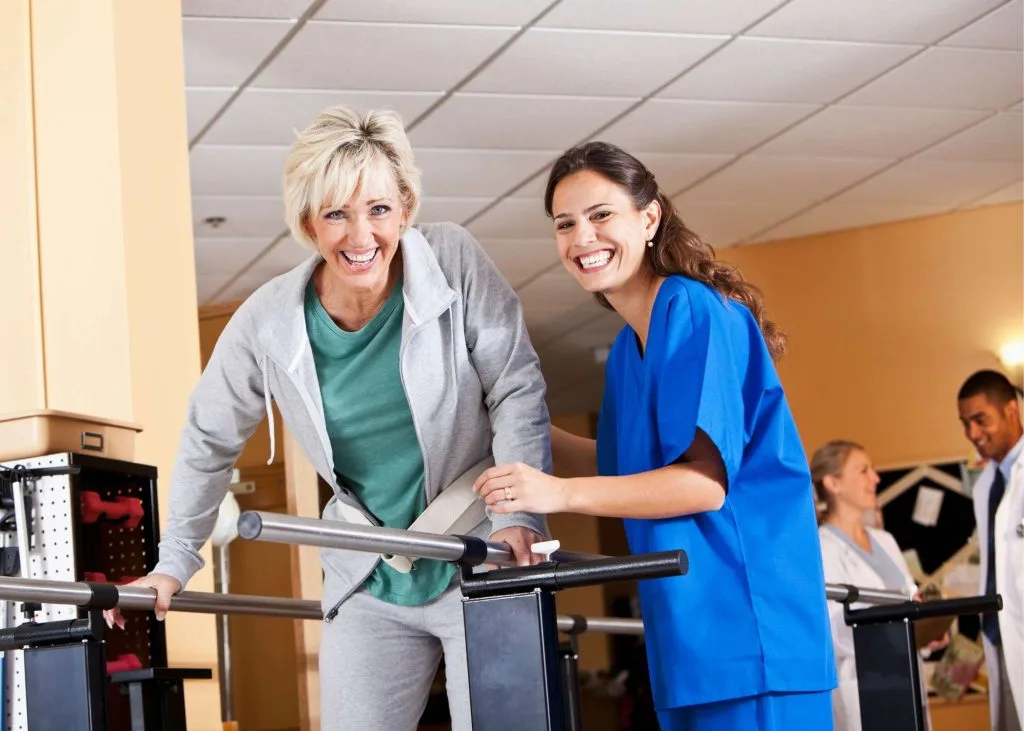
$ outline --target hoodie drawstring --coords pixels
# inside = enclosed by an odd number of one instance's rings
[[[265,406],[269,423],[270,456],[266,464],[269,466],[273,464],[275,453],[275,424],[273,410],[271,402],[271,395],[269,379],[269,366],[267,356],[264,356],[263,367],[263,382],[265,401]]]

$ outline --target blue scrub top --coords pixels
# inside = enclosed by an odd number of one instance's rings
[[[661,285],[652,312],[646,353],[641,353],[635,332],[627,326],[618,336],[609,355],[597,443],[600,475],[631,475],[658,469],[678,461],[691,444],[698,428],[710,436],[722,458],[728,478],[727,498],[721,510],[669,519],[627,519],[624,524],[633,553],[683,549],[690,559],[688,575],[640,582],[639,588],[655,705],[659,710],[775,692],[827,691],[836,687],[836,674],[825,594],[825,586],[808,463],[781,385],[756,320],[744,305],[727,299],[708,286],[681,276],[672,276]]]

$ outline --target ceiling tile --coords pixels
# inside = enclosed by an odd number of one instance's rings
[[[306,24],[293,40],[256,79],[253,85],[257,87],[367,90],[443,91],[451,88],[513,35],[516,29],[504,27],[432,26],[389,23],[384,24],[310,21]],[[368,64],[368,59],[377,59],[376,63]]]
[[[543,200],[550,171],[550,165],[532,178],[531,178],[521,187],[514,192],[515,197],[528,197],[537,198]]]
[[[940,45],[998,50],[1021,50],[1024,45],[1024,0],[1015,0],[1000,7],[943,41]]]
[[[441,96],[441,92],[359,92],[271,89],[257,89],[249,88],[242,92],[221,118],[212,127],[202,141],[213,144],[290,145],[298,132],[310,125],[318,113],[333,105],[345,105],[362,113],[385,108],[398,112],[406,123],[410,122]]]
[[[829,103],[899,63],[917,50],[912,46],[754,38],[742,37],[688,73],[659,94],[660,97],[747,101]]]
[[[263,256],[253,265],[248,273],[254,276],[261,277],[266,281],[286,272],[303,263],[314,254],[313,250],[298,243],[288,235],[279,241]]]
[[[713,154],[675,154],[642,152],[634,154],[654,175],[661,191],[667,195],[672,195],[735,159],[733,155]]]
[[[949,209],[941,206],[876,203],[857,204],[853,203],[827,202],[757,236],[759,241],[798,237],[812,234],[866,226],[939,214]]]
[[[214,299],[203,303],[206,304],[217,304],[244,300],[250,296],[254,291],[267,282],[271,278],[256,272],[251,271],[242,275],[229,286]]]
[[[558,265],[517,290],[523,306],[524,315],[529,319],[544,321],[561,317],[575,308],[593,300],[593,296],[581,288],[567,271]]]
[[[208,300],[228,281],[231,275],[206,275],[197,273],[196,278],[197,300],[197,305],[200,306],[207,304]]]
[[[195,195],[192,199],[193,231],[196,238],[244,238],[255,237],[270,241],[286,229],[282,196],[237,196]],[[210,224],[204,222],[211,217],[224,218],[223,222]]]
[[[844,104],[886,106],[966,108],[975,109],[1001,109],[1020,99],[1022,58],[1020,53],[939,47],[928,50],[878,79],[843,100]]]
[[[1018,179],[1018,181],[985,196],[977,200],[971,202],[971,206],[975,206],[999,204],[1007,203],[1024,200],[1024,181]]]
[[[901,163],[835,198],[837,202],[868,202],[921,204],[951,207],[975,200],[989,192],[1000,188],[1021,177],[1021,167],[1019,163],[973,163],[912,159]]]
[[[780,104],[710,101],[653,99],[646,102],[597,137],[633,152],[698,153],[727,153],[738,154],[751,148],[820,108],[812,104]]]
[[[461,223],[482,209],[492,201],[493,197],[471,197],[469,198],[422,198],[416,220],[419,223],[442,222],[449,221],[457,223]]]
[[[214,116],[233,93],[233,89],[227,88],[186,88],[187,129],[189,140],[193,139],[203,126]]]
[[[258,238],[195,238],[195,256],[197,273],[207,275],[232,275],[244,268],[270,243],[272,239]]]
[[[186,86],[225,87],[237,87],[249,76],[290,29],[293,24],[289,21],[267,20],[245,20],[214,18],[182,18],[185,76]]]
[[[994,162],[1024,161],[1024,116],[1016,112],[1008,112],[995,115],[987,120],[922,153],[921,158],[955,161]]]
[[[536,25],[562,28],[681,33],[736,34],[781,4],[784,0],[688,0],[684,3],[677,0],[631,0],[627,3],[620,0],[562,0]]]
[[[775,155],[806,155],[811,156],[896,158],[909,155],[983,118],[986,113],[981,111],[874,107],[856,107],[840,105],[829,107],[764,145],[758,152]]]
[[[298,19],[310,4],[312,0],[181,0],[182,15],[186,17],[217,17]]]
[[[190,150],[190,166],[192,195],[249,196],[281,196],[283,167],[289,150],[285,147],[218,146],[201,144]]]
[[[577,96],[644,96],[722,44],[727,38],[723,36],[696,36],[565,30],[534,28],[525,33],[466,85],[466,91],[506,93],[562,94]]]
[[[542,200],[538,198],[508,198],[501,201],[469,224],[469,230],[479,239],[547,239],[553,249],[554,245],[553,227],[551,222],[545,214]]]
[[[797,207],[821,200],[882,168],[892,161],[869,158],[854,159],[795,157],[779,157],[763,155],[753,155],[740,159],[734,164],[686,192],[688,201],[715,202],[775,203]]]
[[[929,44],[962,27],[997,5],[1004,0],[944,0],[939,3],[902,0],[860,0],[856,3],[845,0],[793,0],[750,30],[746,35],[831,40]]]
[[[429,147],[548,149],[567,148],[583,139],[630,106],[636,100],[610,97],[596,98],[459,93],[454,95],[416,127],[410,134],[414,145]]]
[[[513,287],[517,287],[530,278],[558,262],[558,253],[551,237],[539,239],[478,239],[480,244],[501,272]]]
[[[672,200],[686,226],[708,243],[717,249],[725,248],[739,243],[748,237],[797,212],[803,206],[798,203],[780,203],[776,204],[735,202],[703,202],[690,200],[688,193]]]
[[[524,25],[550,4],[552,0],[471,0],[414,0],[329,0],[316,15],[317,19],[359,21],[404,22],[435,24]]]
[[[423,188],[425,195],[437,197],[477,197],[502,195],[511,188],[553,161],[560,153],[551,151],[419,149],[415,152],[417,165],[423,172]]]
[[[591,297],[587,301],[558,319],[539,322],[531,331],[531,338],[538,350],[570,356],[569,360],[578,362],[580,356],[593,361],[593,349],[610,347],[625,324],[618,314],[601,306]],[[569,370],[574,367],[574,363],[568,363]],[[556,367],[552,371],[562,370]]]

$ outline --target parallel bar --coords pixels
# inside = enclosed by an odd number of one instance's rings
[[[622,635],[629,635],[644,636],[642,619],[615,618],[577,618],[566,616],[559,616],[557,621],[558,629],[562,632],[593,632]],[[574,619],[583,619],[581,629],[578,622],[574,625]]]
[[[223,594],[187,591],[173,596],[170,610],[195,613],[260,615],[296,619],[322,620],[321,605],[317,601],[258,596]],[[92,592],[87,583],[0,577],[0,601],[33,601],[45,604],[61,604],[84,606],[91,600]],[[620,634],[643,635],[643,627],[640,619],[583,618],[586,631]],[[148,588],[119,586],[119,606],[124,609],[137,610],[153,610],[155,602],[155,592]],[[564,631],[573,627],[573,617],[563,616],[558,618],[558,628]]]
[[[843,602],[849,601],[880,605],[889,605],[904,604],[910,600],[904,593],[856,587],[844,584],[826,584],[826,598],[834,601]]]
[[[245,511],[239,518],[239,532],[242,538],[280,543],[346,549],[454,561],[458,561],[463,555],[465,548],[461,540],[453,536],[439,535],[360,525],[258,511]],[[909,599],[903,593],[855,587],[841,584],[826,584],[826,595],[828,599],[841,602],[850,599],[869,604],[903,604]],[[510,551],[502,544],[488,542],[487,562],[508,567],[515,563]],[[566,562],[606,558],[598,555],[559,551],[552,555],[553,561]]]
[[[383,554],[406,556],[456,562],[463,558],[466,548],[462,540],[455,536],[411,531],[312,518],[307,518],[261,511],[247,511],[242,513],[238,521],[239,535],[245,539],[279,543],[344,549]],[[507,545],[488,541],[486,562],[497,565],[516,566],[515,559]],[[551,555],[554,561],[569,562],[599,558],[602,556],[564,551],[558,551]]]
[[[960,615],[994,613],[1002,610],[1002,595],[982,595],[916,603],[908,600],[901,606],[878,606],[855,610],[846,610],[845,620],[848,625],[864,625],[947,617],[951,618]]]

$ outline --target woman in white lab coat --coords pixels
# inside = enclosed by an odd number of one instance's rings
[[[818,501],[825,506],[819,531],[826,582],[850,584],[860,587],[903,592],[909,599],[916,596],[917,588],[897,542],[889,532],[865,526],[865,516],[873,514],[877,507],[876,491],[879,478],[866,451],[858,444],[847,441],[832,441],[818,449],[812,457],[811,472]],[[835,731],[862,731],[852,629],[845,624],[841,602],[828,602],[839,684],[833,695],[833,711]],[[855,603],[851,608],[860,608],[867,605]],[[926,728],[931,728],[930,719],[926,718]]]

